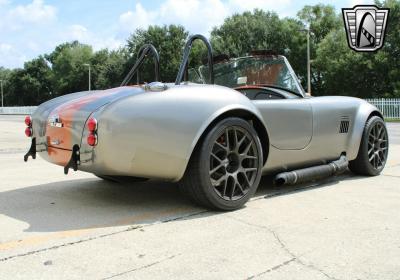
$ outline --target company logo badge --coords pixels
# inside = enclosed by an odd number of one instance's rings
[[[389,11],[389,9],[383,8],[379,8],[373,5],[358,5],[351,8],[343,8],[342,11],[347,37],[348,44],[351,49],[361,52],[371,52],[379,50],[383,45]]]
[[[49,125],[55,127],[63,127],[63,123],[61,121],[60,117],[57,115],[52,115],[48,120]]]

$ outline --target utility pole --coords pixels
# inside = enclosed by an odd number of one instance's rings
[[[86,63],[83,65],[88,67],[88,88],[90,92],[91,90],[91,65],[87,63]]]
[[[4,106],[4,102],[3,87],[3,80],[0,80],[1,88],[1,105],[2,109]]]
[[[310,29],[308,26],[307,33],[307,85],[308,93],[311,97],[311,69],[310,52]]]
[[[299,31],[308,33],[307,34],[307,94],[311,96],[311,68],[310,49],[310,34],[311,30],[309,25],[306,29],[300,29]]]

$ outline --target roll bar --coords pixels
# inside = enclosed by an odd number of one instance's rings
[[[198,39],[200,40],[206,45],[208,53],[209,78],[210,84],[214,84],[213,60],[213,51],[210,43],[207,38],[202,35],[198,34],[189,37],[188,41],[186,43],[184,50],[182,59],[175,83],[175,85],[179,85],[184,77],[186,81],[187,79],[187,75],[188,61],[191,49],[194,41]]]
[[[155,47],[151,44],[145,44],[139,49],[137,59],[134,65],[129,72],[122,82],[120,86],[126,86],[132,78],[137,71],[137,84],[141,83],[140,82],[140,76],[138,71],[139,69],[142,65],[146,57],[150,54],[152,55],[154,59],[155,69],[155,81],[159,81],[160,79],[159,59],[159,55]]]

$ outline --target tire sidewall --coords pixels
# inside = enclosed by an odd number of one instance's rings
[[[214,126],[206,136],[201,146],[200,155],[200,172],[201,186],[205,189],[205,194],[210,202],[218,208],[224,210],[233,210],[238,208],[245,204],[255,193],[260,182],[263,164],[263,160],[261,143],[255,130],[247,121],[239,118],[228,118],[221,121]],[[218,195],[215,190],[213,184],[212,186],[209,173],[210,167],[210,154],[215,141],[224,130],[231,126],[237,126],[247,131],[254,140],[258,155],[258,168],[256,177],[253,184],[245,195],[238,200],[230,201],[225,200]]]
[[[369,136],[371,131],[377,123],[381,123],[385,131],[386,135],[388,135],[386,125],[384,121],[380,117],[376,116],[374,116],[368,120],[363,133],[363,137],[360,152],[362,152],[363,158],[366,164],[367,172],[372,175],[379,175],[384,168],[386,164],[387,160],[387,156],[389,151],[389,138],[387,137],[387,149],[385,161],[383,165],[378,169],[374,168],[370,162],[369,163],[368,148],[368,144]]]

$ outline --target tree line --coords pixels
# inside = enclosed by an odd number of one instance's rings
[[[333,6],[320,4],[311,6],[306,6],[298,12],[296,17],[281,18],[274,12],[259,10],[249,11],[226,18],[221,26],[214,27],[209,37],[215,54],[226,54],[232,57],[243,56],[253,50],[270,49],[286,56],[306,89],[306,59],[307,42],[305,30],[309,25],[311,32],[310,44],[311,48],[311,79],[313,95],[348,95],[362,98],[375,97],[400,97],[400,0],[387,0],[383,2],[376,2],[376,6],[390,8],[385,44],[382,49],[374,53],[361,53],[351,50],[348,46],[342,16],[338,14]],[[171,25],[168,26],[150,26],[146,29],[138,29],[128,38],[126,45],[117,50],[107,50],[93,51],[92,47],[77,41],[64,43],[58,46],[49,54],[45,54],[25,63],[22,69],[6,69],[0,66],[0,78],[4,83],[4,98],[5,106],[37,105],[49,99],[73,92],[88,90],[88,69],[86,64],[90,64],[92,72],[92,89],[104,89],[118,86],[135,62],[138,50],[144,43],[152,43],[160,53],[160,69],[162,81],[171,83],[175,80],[181,58],[184,44],[190,34],[183,26]],[[205,46],[195,42],[190,59],[190,66],[199,66],[206,55]],[[141,76],[142,81],[151,81],[154,72],[152,62],[146,60]]]

